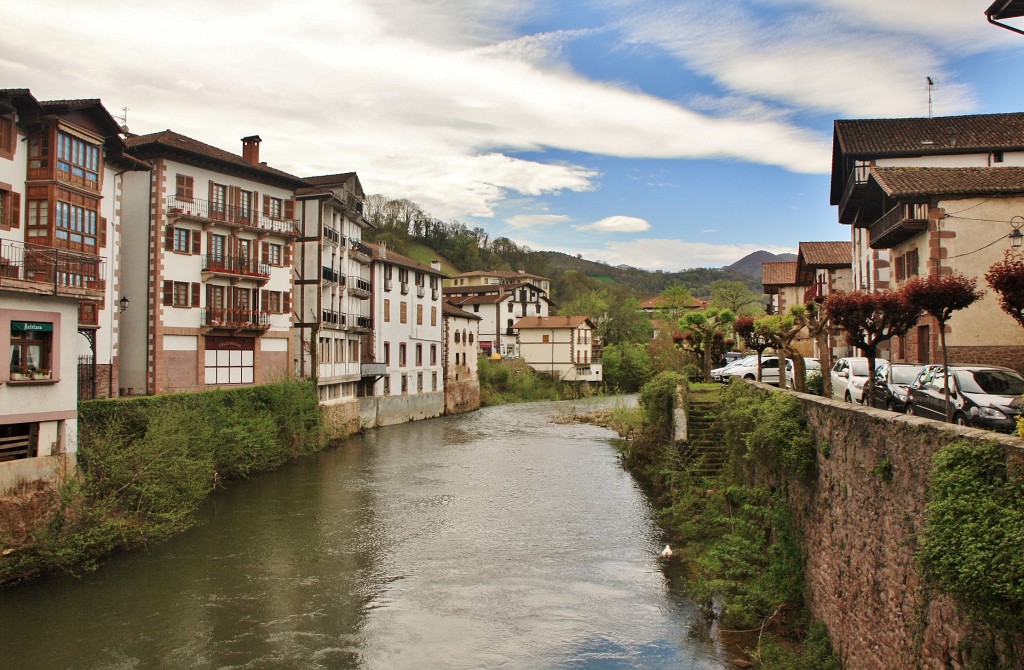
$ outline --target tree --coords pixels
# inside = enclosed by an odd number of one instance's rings
[[[649,356],[645,348],[629,343],[618,344],[603,348],[603,366],[604,380],[607,385],[615,389],[630,392],[638,391],[652,375]]]
[[[611,299],[607,311],[607,318],[598,330],[598,334],[602,342],[610,344],[643,343],[650,340],[652,331],[651,322],[641,310],[639,301],[634,298]]]
[[[756,352],[757,358],[757,381],[761,382],[761,365],[763,352],[772,345],[773,339],[768,331],[763,328],[757,328],[755,317],[749,316],[742,316],[737,318],[733,325],[734,329],[740,337],[742,337],[748,349],[752,349]]]
[[[1020,324],[1024,327],[1024,252],[1011,250],[1006,251],[1004,260],[993,265],[985,275],[986,280],[993,290],[999,295],[1000,307]]]
[[[917,323],[921,310],[910,302],[902,290],[882,292],[860,291],[831,293],[824,306],[830,320],[837,326],[845,330],[848,343],[862,350],[868,359],[870,375],[874,373],[877,350],[879,345],[895,336],[903,335]],[[866,384],[869,405],[873,402],[874,384]]]
[[[793,342],[805,326],[806,308],[802,305],[795,305],[785,314],[778,314],[762,317],[755,322],[755,326],[766,338],[770,339],[777,352],[779,360],[779,388],[786,388],[787,383],[786,374],[786,364],[787,358],[792,358],[794,365],[794,384],[796,389],[802,391],[806,388],[805,364],[801,353],[793,347]]]
[[[659,296],[662,300],[662,305],[660,309],[665,319],[676,322],[685,311],[694,309],[695,303],[695,299],[689,290],[681,285],[674,285],[663,290]]]
[[[680,372],[686,364],[687,353],[678,347],[673,339],[672,334],[662,329],[648,344],[648,352],[653,372],[657,373],[669,371]]]
[[[712,365],[712,356],[716,335],[722,338],[721,328],[731,326],[736,317],[730,310],[721,310],[717,308],[708,308],[703,310],[688,312],[679,319],[680,326],[686,331],[690,333],[690,346],[695,349],[699,348],[703,356],[703,381],[710,381],[710,372]]]
[[[910,303],[936,319],[939,325],[940,342],[943,354],[946,418],[947,423],[952,421],[952,407],[949,401],[948,366],[948,354],[945,334],[946,324],[954,312],[966,308],[981,298],[985,292],[977,290],[977,278],[969,278],[957,272],[942,276],[916,277],[904,285],[903,289]]]
[[[761,297],[751,291],[744,282],[724,279],[712,282],[710,286],[711,292],[711,306],[729,310],[737,314],[754,313],[762,311],[760,307]]]
[[[806,318],[806,325],[809,335],[816,343],[820,357],[820,368],[822,372],[822,389],[824,397],[832,398],[831,376],[829,372],[833,364],[832,355],[832,350],[829,344],[829,333],[831,329],[831,322],[825,309],[818,303],[812,302],[807,305]]]

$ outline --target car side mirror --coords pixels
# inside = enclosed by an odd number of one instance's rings
[[[844,370],[843,370],[839,372],[838,371],[837,376],[843,378],[847,378],[850,376],[849,375],[848,371]]]

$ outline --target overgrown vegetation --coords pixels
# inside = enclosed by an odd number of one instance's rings
[[[814,472],[817,448],[810,436],[801,405],[791,395],[766,392],[744,383],[733,383],[720,393],[719,422],[730,465],[720,475],[708,475],[697,462],[686,463],[671,442],[673,410],[677,385],[684,383],[680,375],[660,374],[643,387],[640,397],[644,428],[635,428],[624,454],[624,464],[652,485],[662,521],[692,566],[691,596],[710,615],[719,616],[723,626],[758,635],[749,655],[757,667],[767,670],[839,670],[823,626],[809,620],[804,608],[803,565],[786,498],[785,481],[808,479]],[[776,482],[755,484],[748,475],[755,461],[762,471],[777,472]],[[684,394],[684,405],[697,399],[698,393]],[[708,385],[698,392],[705,396],[719,387]]]
[[[528,402],[569,398],[581,392],[586,393],[582,386],[578,391],[574,386],[561,384],[548,375],[538,373],[520,359],[510,359],[492,360],[486,357],[480,357],[478,368],[480,387],[481,406],[489,406],[517,402]]]
[[[195,512],[218,482],[271,469],[290,459],[319,450],[324,445],[315,384],[311,382],[290,382],[229,390],[130,399],[86,401],[79,405],[78,477],[62,477],[58,485],[23,487],[0,503],[0,544],[5,550],[0,562],[0,583],[54,570],[76,572],[93,568],[98,560],[117,550],[142,546],[183,530],[193,524]]]

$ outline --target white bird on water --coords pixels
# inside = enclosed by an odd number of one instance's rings
[[[673,552],[670,545],[666,544],[665,548],[662,550],[661,555],[662,558],[672,558]]]

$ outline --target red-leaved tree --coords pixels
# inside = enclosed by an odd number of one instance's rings
[[[991,266],[985,277],[989,285],[999,296],[1001,308],[1024,327],[1024,253],[1012,250],[1006,250],[1004,260]]]
[[[902,289],[882,292],[859,291],[831,293],[825,301],[825,310],[832,323],[844,330],[849,344],[862,350],[868,359],[870,373],[873,377],[878,346],[892,337],[905,334],[916,324],[922,310],[910,302]],[[869,405],[873,404],[874,386],[873,382],[866,384]]]
[[[962,274],[955,272],[944,276],[915,277],[905,284],[902,289],[910,303],[932,316],[938,321],[941,347],[943,355],[946,416],[946,422],[952,422],[952,407],[949,402],[948,357],[945,333],[946,324],[954,312],[966,308],[981,298],[985,292],[977,290],[977,278],[969,278]]]

